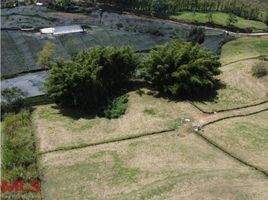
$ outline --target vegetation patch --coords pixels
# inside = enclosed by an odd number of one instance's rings
[[[150,115],[156,115],[157,113],[158,112],[154,109],[152,108],[145,108],[143,112]]]
[[[40,180],[40,175],[38,171],[37,162],[37,158],[33,128],[30,111],[24,110],[16,114],[11,114],[5,117],[4,121],[2,123],[2,136],[3,140],[2,159],[2,176],[9,184],[14,182],[16,180],[22,180],[26,183],[29,183],[24,185],[24,189],[33,189],[29,184],[30,181],[35,180]],[[38,193],[29,193],[25,194],[24,192],[13,192],[11,193],[7,192],[2,195],[8,199],[18,199],[22,198],[29,199],[33,198],[38,199],[41,197]]]
[[[252,75],[258,78],[260,78],[266,76],[268,72],[268,63],[264,61],[263,61],[261,62],[260,62],[256,64],[252,67]]]
[[[104,116],[109,119],[115,118],[119,118],[120,116],[124,115],[127,109],[128,105],[128,97],[127,95],[123,95],[118,97],[108,102],[108,104],[104,109]]]

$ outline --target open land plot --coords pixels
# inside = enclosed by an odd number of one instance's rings
[[[252,76],[251,70],[253,66],[257,64],[260,60],[255,57],[262,56],[268,56],[268,37],[261,37],[255,38],[243,37],[227,43],[223,46],[220,59],[223,65],[221,68],[222,74],[218,76],[219,80],[224,84],[221,88],[217,90],[217,94],[214,99],[200,102],[196,102],[195,104],[204,110],[210,112],[229,109],[255,104],[264,101],[268,99],[268,75],[261,78],[257,78]]]
[[[260,61],[257,59],[253,59],[251,60],[247,60],[238,62],[225,66],[221,68],[222,74],[218,77],[224,85],[222,88],[217,91],[217,95],[215,99],[211,101],[196,102],[196,106],[197,105],[204,110],[211,112],[215,111],[228,109],[255,104],[263,101],[268,100],[268,75],[261,78],[257,78],[253,76],[251,70],[254,65]]]
[[[141,96],[135,92],[129,92],[129,105],[126,114],[120,118],[110,120],[98,117],[82,116],[79,112],[71,110],[62,113],[55,105],[38,106],[34,113],[34,119],[36,127],[36,133],[38,140],[40,152],[43,152],[64,147],[78,147],[87,144],[91,144],[109,141],[111,140],[134,136],[176,128],[180,125],[180,117],[196,118],[202,113],[199,111],[190,104],[185,102],[170,102],[167,100],[162,98],[158,98],[145,94]]]
[[[188,22],[193,22],[208,23],[209,21],[208,17],[208,13],[192,12],[182,12],[182,13],[170,17],[171,19],[187,21]],[[252,28],[253,31],[256,32],[262,31],[266,29],[267,27],[264,23],[259,21],[251,20],[244,19],[240,17],[237,17],[238,21],[234,26],[243,29],[248,28]],[[218,25],[226,26],[226,24],[228,17],[228,13],[216,12],[212,15],[213,24],[214,23]]]
[[[188,134],[183,137],[177,136],[181,134],[179,129],[179,132],[168,133],[115,143],[63,152],[56,152],[43,155],[41,160],[44,176],[42,184],[42,193],[44,199],[98,199],[102,200],[107,199],[121,200],[130,199],[175,199],[191,199],[226,199],[230,200],[241,199],[246,200],[250,199],[259,200],[268,198],[267,178],[261,174],[242,165],[211,146],[194,134]]]
[[[253,165],[257,166],[263,169],[268,173],[268,162],[267,158],[268,152],[268,112],[266,111],[247,117],[242,117],[231,119],[226,120],[214,123],[205,127],[204,132],[205,136],[233,154],[234,155],[248,162]]]

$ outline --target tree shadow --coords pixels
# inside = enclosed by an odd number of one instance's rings
[[[204,103],[205,101],[212,102],[218,99],[218,90],[226,88],[226,84],[225,84],[219,80],[218,79],[214,87],[209,91],[204,91],[196,92],[191,94],[176,96],[172,96],[172,95],[161,92],[154,92],[157,91],[155,87],[152,91],[152,92],[147,93],[157,98],[162,98],[167,99],[170,101],[178,102],[181,101],[198,101],[202,103],[202,102]]]
[[[60,106],[56,104],[51,106],[52,108],[58,110],[60,114],[61,114],[66,117],[68,117],[75,120],[84,119],[93,119],[97,117],[99,113],[91,112],[90,113],[84,110],[77,108],[72,107]]]

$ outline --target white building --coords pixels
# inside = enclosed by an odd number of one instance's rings
[[[79,25],[71,25],[69,26],[61,26],[46,28],[40,29],[40,32],[44,34],[49,34],[58,35],[63,34],[74,33],[83,32],[83,28]]]

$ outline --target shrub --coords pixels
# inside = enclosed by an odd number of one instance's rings
[[[229,28],[230,27],[237,23],[238,21],[237,16],[232,13],[229,13],[228,17],[226,21],[226,24]]]
[[[267,73],[268,66],[266,62],[264,61],[258,63],[252,67],[252,75],[258,78],[262,77],[266,75],[267,75],[268,71]]]
[[[107,103],[109,99],[117,94],[120,90],[126,86],[128,80],[133,74],[137,65],[137,57],[129,47],[98,47],[80,52],[69,61],[58,60],[49,67],[51,68],[46,85],[48,93],[55,101],[58,105],[79,108],[91,112],[99,111]]]
[[[7,113],[13,112],[16,113],[20,111],[20,110],[24,105],[24,99],[25,95],[20,89],[16,87],[11,87],[13,88],[8,88],[3,90],[1,94],[2,98],[1,105],[1,112],[2,116],[6,114]]]
[[[128,99],[127,95],[123,95],[109,101],[107,106],[104,108],[104,112],[103,112],[105,117],[109,119],[115,118],[119,118],[120,116],[124,115],[127,109],[128,103]]]
[[[220,72],[218,68],[220,64],[217,57],[213,55],[207,50],[201,48],[197,45],[192,45],[194,44],[178,41],[174,41],[160,47],[156,50],[152,50],[149,55],[145,60],[142,66],[141,71],[142,76],[161,92],[176,97],[184,97],[203,96],[212,91],[215,87],[217,81],[214,76],[219,74]]]

